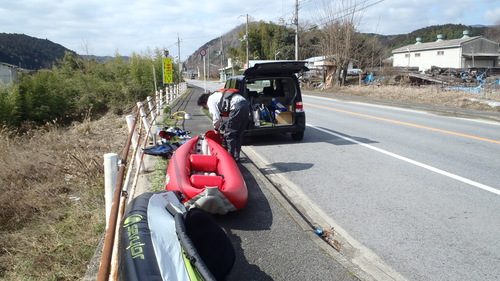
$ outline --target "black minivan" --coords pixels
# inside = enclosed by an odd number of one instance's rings
[[[291,134],[292,140],[299,141],[303,139],[306,124],[301,92],[298,79],[296,74],[303,72],[308,71],[304,61],[282,61],[278,62],[259,63],[250,68],[246,69],[242,75],[232,77],[227,80],[225,84],[225,88],[237,89],[249,102],[251,107],[251,114],[250,121],[245,132],[244,136],[266,135],[270,134],[287,133]]]

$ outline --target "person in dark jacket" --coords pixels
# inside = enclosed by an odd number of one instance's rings
[[[243,134],[247,126],[249,119],[249,114],[250,110],[248,101],[236,90],[232,89],[222,89],[211,93],[203,94],[198,101],[198,105],[208,109],[211,115],[215,132],[224,135],[224,139],[228,152],[236,161],[240,161],[240,155],[243,138]],[[221,113],[221,104],[223,103],[224,95],[229,93],[230,91],[229,109],[229,113],[225,114]]]

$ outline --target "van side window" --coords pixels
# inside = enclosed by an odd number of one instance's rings
[[[237,89],[239,89],[239,87],[241,83],[242,82],[238,79],[230,79],[226,81],[224,88]]]

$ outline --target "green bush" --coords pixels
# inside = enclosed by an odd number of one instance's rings
[[[9,86],[3,83],[0,83],[0,125],[2,122],[6,125],[10,125],[14,124],[17,118],[18,112],[18,106],[19,94],[18,87],[14,86]]]
[[[148,55],[134,54],[127,60],[118,55],[101,63],[93,59],[85,60],[75,54],[67,53],[57,66],[49,70],[43,70],[33,73],[23,73],[20,77],[19,84],[12,86],[0,86],[0,123],[12,127],[18,127],[25,123],[40,125],[48,122],[53,123],[67,124],[73,121],[80,121],[87,116],[97,117],[111,111],[118,114],[129,111],[139,101],[143,101],[149,96],[154,95],[154,89],[162,84],[162,52],[158,50]],[[156,74],[156,87],[154,73]]]

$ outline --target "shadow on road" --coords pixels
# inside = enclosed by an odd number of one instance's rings
[[[304,139],[301,141],[293,141],[290,136],[291,135],[281,134],[246,137],[244,141],[244,145],[251,146],[285,145],[305,144],[316,143],[329,143],[337,146],[346,145],[355,145],[357,144],[347,139],[351,139],[364,144],[377,143],[379,142],[365,138],[356,136],[352,136],[339,132],[321,127],[317,127],[326,131],[331,132],[331,134],[308,127],[308,128],[305,132]]]
[[[248,263],[242,243],[242,239],[248,240],[242,237],[240,233],[256,235],[260,231],[269,230],[273,222],[273,215],[268,201],[262,192],[255,178],[243,165],[239,165],[240,170],[246,182],[248,190],[248,200],[247,204],[242,210],[235,212],[231,212],[223,216],[215,216],[216,221],[225,231],[231,241],[236,253],[236,260],[232,271],[228,280],[273,280],[270,276],[260,269],[257,265]]]

